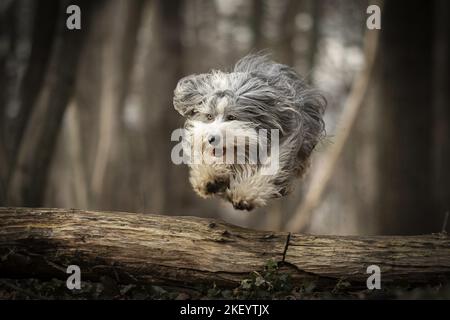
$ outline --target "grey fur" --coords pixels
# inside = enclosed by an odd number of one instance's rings
[[[237,62],[232,72],[212,71],[210,73],[187,76],[179,81],[174,92],[174,107],[183,116],[187,118],[186,127],[190,126],[194,120],[205,121],[205,114],[216,115],[218,111],[217,106],[219,100],[226,96],[227,104],[223,116],[231,115],[243,123],[251,123],[255,129],[280,129],[280,171],[268,179],[255,178],[258,169],[232,166],[230,172],[232,183],[222,175],[219,180],[227,184],[221,188],[209,188],[220,191],[213,192],[226,198],[238,209],[251,209],[256,206],[264,205],[268,199],[282,196],[290,192],[293,178],[303,175],[308,166],[310,155],[324,133],[323,115],[326,105],[326,100],[318,91],[308,86],[305,82],[291,67],[271,61],[266,55],[248,55]],[[200,174],[198,179],[190,179],[196,183],[206,178],[204,186],[214,184],[216,179],[209,168],[205,177]],[[247,195],[237,194],[239,180],[251,185],[252,193]],[[205,168],[191,166],[191,177],[199,173],[194,170],[204,170]],[[246,176],[239,173],[246,170]],[[201,194],[197,189],[203,187],[193,186]],[[203,195],[208,195],[207,190]],[[248,174],[249,169],[252,173]]]

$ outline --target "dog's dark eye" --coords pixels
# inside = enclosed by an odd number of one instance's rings
[[[213,115],[211,114],[207,114],[206,116],[208,120],[212,120],[213,119]]]
[[[196,115],[197,113],[197,111],[193,110],[189,112],[188,116],[191,117]]]
[[[236,120],[236,117],[232,115],[228,115],[227,118],[228,121],[231,121]]]

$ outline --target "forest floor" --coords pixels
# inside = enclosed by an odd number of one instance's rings
[[[166,299],[170,300],[235,299],[290,299],[294,300],[301,299],[420,299],[450,299],[450,286],[441,287],[403,288],[374,290],[348,291],[343,288],[327,292],[316,291],[313,286],[298,288],[294,288],[290,291],[279,292],[269,291],[254,291],[245,289],[241,286],[237,288],[221,290],[213,285],[209,288],[189,289],[150,285],[118,285],[106,278],[101,282],[84,281],[80,290],[68,290],[65,281],[57,279],[42,281],[35,279],[23,279],[19,280],[3,279],[0,282],[0,300],[51,300],[55,299],[70,300],[155,300]]]
[[[128,300],[167,299],[171,300],[228,299],[352,299],[450,299],[450,285],[446,285],[414,287],[409,286],[382,288],[380,290],[356,289],[344,280],[339,280],[332,290],[324,291],[317,287],[314,281],[306,282],[299,287],[294,287],[289,275],[280,272],[276,263],[269,263],[263,272],[253,272],[235,288],[220,288],[214,284],[208,285],[200,285],[196,287],[181,287],[135,284],[120,284],[110,277],[103,277],[97,282],[81,280],[81,289],[68,290],[65,280],[57,279],[44,280],[40,279],[0,279],[0,299],[61,299],[100,300],[107,299]]]

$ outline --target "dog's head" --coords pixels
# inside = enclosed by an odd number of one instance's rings
[[[325,106],[325,102],[321,95],[308,87],[292,68],[269,60],[266,56],[256,55],[249,55],[239,61],[232,72],[212,71],[210,73],[187,76],[179,81],[174,92],[174,108],[187,119],[186,126],[192,138],[201,141],[202,148],[213,155],[218,146],[224,146],[223,151],[237,144],[253,145],[270,142],[270,136],[260,134],[262,128],[268,133],[272,128],[278,130],[280,139],[287,138],[296,140],[299,146],[298,153],[303,152],[307,158],[316,144],[323,129],[322,114]]]

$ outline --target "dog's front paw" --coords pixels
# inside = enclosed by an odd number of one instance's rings
[[[229,184],[227,179],[223,178],[218,178],[213,181],[210,181],[205,184],[205,193],[209,195],[218,193],[222,193],[228,188]]]
[[[190,180],[194,190],[198,195],[204,198],[208,198],[215,194],[220,194],[224,192],[229,186],[229,180],[225,177],[218,177],[211,179],[209,176],[209,179],[199,179],[192,175]]]
[[[225,180],[219,179],[217,180],[210,181],[206,182],[203,182],[196,184],[193,183],[193,187],[197,194],[204,198],[206,198],[210,197],[215,194],[218,194],[223,192],[227,189],[228,185]]]
[[[245,200],[241,200],[236,202],[234,201],[232,201],[232,206],[233,204],[234,209],[239,210],[245,210],[250,211],[254,209],[255,207],[255,205],[250,201]]]
[[[232,204],[234,209],[239,210],[245,210],[250,211],[257,207],[260,207],[265,205],[266,203],[265,199],[258,197],[259,196],[254,197],[250,195],[246,194],[239,193],[234,190],[227,189],[226,194],[226,199]]]
[[[193,187],[195,192],[203,198],[207,198],[215,194],[220,194],[224,192],[229,186],[230,180],[226,168],[210,166],[196,166],[191,168],[190,175],[190,181]]]

